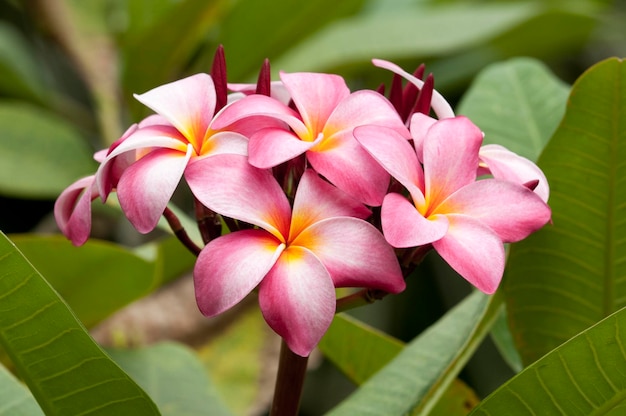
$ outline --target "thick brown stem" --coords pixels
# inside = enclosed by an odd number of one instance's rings
[[[163,214],[172,230],[181,243],[186,247],[197,257],[202,249],[194,243],[189,236],[183,227],[180,221],[173,211],[166,207],[166,208]]]
[[[271,409],[270,416],[288,416],[297,415],[300,403],[307,365],[308,357],[302,357],[292,352],[283,340],[281,346],[279,365],[273,401]]]

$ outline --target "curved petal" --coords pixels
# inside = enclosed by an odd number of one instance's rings
[[[408,141],[403,137],[393,130],[382,126],[367,125],[355,128],[353,133],[355,138],[376,161],[399,182],[410,191],[412,196],[422,195],[424,187],[424,175],[415,153]],[[416,204],[420,205],[424,203],[422,196],[421,200],[417,200]]]
[[[444,236],[448,228],[448,222],[445,215],[437,215],[427,219],[403,196],[395,193],[390,193],[384,199],[381,211],[381,217],[383,233],[387,241],[394,247],[398,248],[415,247],[431,243],[438,240]]]
[[[540,196],[545,203],[549,198],[549,185],[547,179],[541,169],[533,162],[499,145],[491,144],[480,147],[479,159],[485,164],[494,178],[510,181],[520,184],[524,184],[537,179],[539,182],[534,192]]]
[[[475,181],[478,167],[478,154],[483,136],[482,132],[466,117],[460,116],[454,118],[437,121],[428,131],[424,140],[423,151],[424,155],[425,195],[426,203],[433,209],[446,198],[458,189]]]
[[[109,153],[100,165],[96,174],[96,179],[99,192],[102,199],[105,200],[113,187],[117,186],[118,180],[122,173],[129,165],[154,148],[165,148],[178,150],[184,155],[187,151],[187,143],[177,130],[171,126],[153,125],[136,130],[124,140],[119,142]]]
[[[271,97],[276,99],[282,103],[288,105],[291,98],[289,94],[282,81],[271,81],[270,85],[271,93]],[[229,90],[236,92],[242,93],[246,95],[250,95],[256,93],[257,84],[232,83],[228,83]]]
[[[248,138],[238,133],[229,131],[223,131],[211,135],[203,144],[201,151],[200,150],[201,157],[220,154],[235,154],[247,156],[248,152]]]
[[[330,325],[334,316],[336,300],[332,279],[318,258],[309,251],[300,247],[290,247],[281,253],[280,257],[274,266],[260,284],[259,293],[259,304],[264,317],[271,328],[282,337],[293,352],[301,356],[308,356],[318,343]]]
[[[186,78],[162,85],[140,95],[134,94],[135,98],[142,103],[164,117],[193,144],[197,146],[204,137],[215,112],[216,98],[215,86],[211,77],[207,74],[199,73]]]
[[[437,120],[431,117],[418,112],[414,114],[411,118],[410,123],[410,130],[416,154],[420,162],[423,162],[423,147],[424,139],[428,130],[431,126],[437,122]]]
[[[290,241],[309,225],[327,218],[336,217],[352,217],[364,219],[368,217],[372,213],[363,204],[348,195],[344,192],[320,178],[313,170],[310,169],[304,172],[297,189],[294,200],[289,240]]]
[[[335,134],[345,133],[350,134],[355,127],[363,125],[370,125],[384,126],[394,130],[399,134],[404,136],[407,141],[411,137],[402,120],[392,104],[383,96],[377,92],[366,90],[362,90],[352,93],[340,102],[330,115],[323,129],[324,137],[330,137]]]
[[[270,117],[281,121],[287,124],[299,135],[306,135],[307,129],[295,111],[277,100],[267,96],[255,94],[245,97],[226,106],[217,114],[211,124],[212,130],[221,130],[242,121],[248,117],[255,116]]]
[[[125,170],[120,179],[117,188],[117,193],[121,207],[127,218],[139,232],[146,233],[154,229],[176,188],[191,156],[192,149],[190,144],[186,154],[169,149],[158,149],[153,151],[133,164]]]
[[[381,165],[351,136],[345,140],[336,140],[332,149],[319,152],[313,150],[307,151],[307,158],[316,171],[325,177],[336,186],[355,198],[371,206],[380,206],[389,185],[390,176]]]
[[[304,140],[313,141],[318,134],[324,130],[324,127],[331,114],[343,99],[349,96],[350,92],[343,78],[337,75],[320,73],[289,73],[281,72],[280,77],[284,84],[309,131],[314,137],[307,139],[301,136]]]
[[[433,242],[433,247],[446,262],[460,275],[484,293],[491,294],[495,292],[503,276],[505,261],[505,252],[502,242],[495,232],[478,220],[464,215],[448,215],[449,227],[448,231],[442,239]]]
[[[525,238],[542,227],[550,220],[551,211],[548,205],[535,193],[523,185],[494,179],[484,179],[471,184],[457,191],[439,206],[435,213],[448,214],[462,214],[478,220],[495,231],[504,242],[515,242]]]
[[[292,242],[292,246],[299,245],[311,250],[321,261],[330,274],[336,287],[363,287],[382,290],[392,293],[398,293],[405,289],[405,284],[397,258],[393,249],[385,240],[382,234],[373,226],[365,221],[350,217],[335,217],[316,222],[301,232],[296,239]]]
[[[450,105],[438,91],[434,90],[433,91],[431,106],[439,119],[455,117],[455,115]],[[401,76],[418,87],[420,90],[423,86],[424,82],[405,71],[397,65],[385,60],[377,59],[373,59],[372,61],[375,66],[386,69]]]
[[[288,234],[291,217],[291,209],[288,201],[280,186],[269,171],[256,168],[250,165],[245,156],[228,154],[222,154],[192,161],[185,171],[185,177],[193,193],[200,202],[210,209],[220,214],[256,225],[265,229],[283,241]]]
[[[200,311],[207,316],[214,316],[223,312],[237,304],[257,286],[272,267],[285,247],[270,234],[262,230],[244,230],[225,235],[209,242],[203,249],[198,257],[194,269],[194,281],[196,300]]]
[[[55,202],[54,207],[54,216],[58,226],[61,231],[74,245],[79,246],[85,243],[89,236],[91,228],[91,201],[97,197],[94,186],[94,176],[92,175],[78,180],[65,189],[59,196]]]
[[[301,140],[291,132],[283,129],[267,128],[258,131],[250,137],[249,148],[249,163],[256,167],[264,169],[273,167],[302,154],[314,146],[315,142],[307,142]]]

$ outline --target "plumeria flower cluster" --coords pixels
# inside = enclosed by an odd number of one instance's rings
[[[390,62],[374,60],[374,64],[395,73],[388,99],[381,89],[352,92],[339,75],[315,73],[280,73],[280,81],[270,81],[269,63],[264,63],[256,85],[227,83],[224,54],[219,48],[211,74],[198,74],[159,87],[134,97],[156,113],[128,129],[109,149],[95,153],[100,165],[96,173],[69,186],[56,201],[55,216],[60,229],[76,246],[85,243],[91,231],[91,203],[116,191],[122,211],[140,233],[152,231],[163,214],[183,243],[198,256],[194,269],[196,301],[203,314],[211,317],[230,309],[253,291],[257,291],[261,310],[269,326],[282,337],[294,353],[307,357],[327,330],[337,310],[336,287],[362,288],[363,296],[376,297],[405,290],[405,278],[428,250],[435,249],[458,273],[483,292],[494,293],[501,279],[505,263],[504,243],[521,240],[550,221],[548,182],[536,165],[500,146],[482,146],[483,134],[468,118],[455,116],[450,106],[433,87],[432,75],[423,80],[423,67],[411,75]],[[183,176],[196,201],[196,215],[205,247],[192,243],[167,206]],[[221,236],[224,223],[229,231]]]

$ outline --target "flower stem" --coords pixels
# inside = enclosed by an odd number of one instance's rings
[[[300,403],[307,365],[308,357],[302,357],[292,352],[282,339],[277,378],[275,387],[274,396],[270,413],[270,416],[288,416],[297,415]]]
[[[371,289],[363,289],[342,298],[337,299],[336,308],[336,313],[342,312],[347,310],[366,305],[373,303],[378,300],[382,299],[389,293],[381,290]]]
[[[181,223],[179,219],[172,210],[166,207],[163,214],[175,235],[184,246],[196,256],[198,256],[201,250],[191,239],[185,230]]]

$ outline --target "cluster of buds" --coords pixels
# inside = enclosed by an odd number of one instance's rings
[[[398,293],[405,289],[405,278],[428,250],[435,249],[459,274],[485,293],[493,293],[501,280],[505,261],[504,243],[519,241],[549,222],[548,183],[537,165],[497,145],[482,146],[483,134],[468,118],[455,116],[447,101],[434,89],[432,75],[423,80],[423,67],[411,75],[390,62],[374,60],[374,64],[395,73],[388,99],[382,89],[351,92],[341,76],[321,73],[280,73],[280,81],[271,82],[269,64],[264,62],[257,84],[227,84],[224,54],[219,48],[210,74],[198,74],[156,88],[134,97],[156,113],[134,125],[108,149],[95,154],[100,166],[96,173],[69,186],[56,201],[55,216],[60,229],[76,246],[85,243],[91,231],[91,202],[99,197],[103,202],[115,191],[124,214],[140,233],[152,231],[163,214],[173,223],[177,222],[167,206],[183,175],[196,201],[196,215],[205,246],[196,247],[179,228],[176,234],[198,257],[193,271],[198,308],[207,316],[217,315],[234,306],[254,290],[258,290],[260,308],[269,326],[282,337],[294,354],[308,356],[329,327],[336,310],[336,287],[355,287],[382,293]]]

